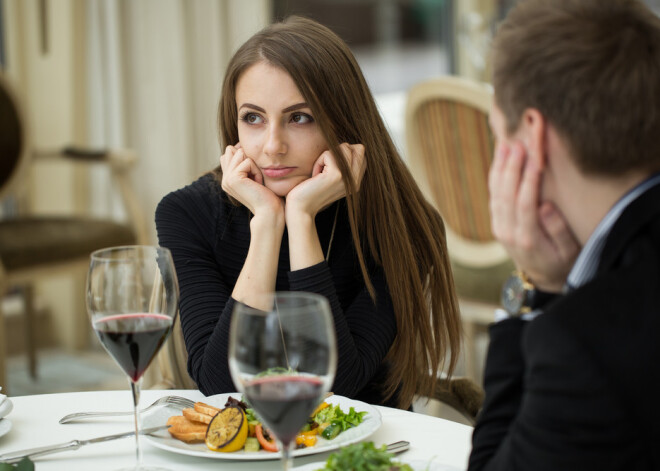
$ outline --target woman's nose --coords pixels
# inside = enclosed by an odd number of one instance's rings
[[[274,122],[270,124],[268,128],[264,145],[264,152],[266,155],[273,156],[284,154],[287,150],[287,146],[284,131],[279,123]]]

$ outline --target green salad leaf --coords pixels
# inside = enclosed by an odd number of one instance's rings
[[[256,425],[260,424],[262,422],[261,421],[257,416],[253,408],[248,407],[245,411],[246,415],[246,418],[249,424]]]
[[[394,455],[386,451],[386,445],[376,448],[372,441],[352,444],[343,448],[339,452],[331,454],[326,462],[325,467],[318,471],[414,471],[409,465],[400,463],[392,460]]]
[[[0,471],[34,471],[35,467],[33,462],[29,458],[25,457],[19,462],[14,464],[4,463],[0,463]]]
[[[343,431],[356,426],[362,423],[364,417],[367,413],[366,411],[356,412],[354,407],[350,407],[349,413],[344,413],[341,409],[339,405],[327,407],[318,412],[312,419],[319,424],[328,423],[339,427]]]

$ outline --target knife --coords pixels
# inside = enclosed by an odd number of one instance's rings
[[[410,443],[407,441],[399,441],[387,445],[386,447],[386,451],[390,453],[396,454],[401,453],[408,450],[410,447]]]
[[[60,444],[21,450],[0,455],[0,462],[13,463],[20,461],[24,457],[32,458],[54,453],[70,450],[76,450],[85,445],[103,442],[129,437],[135,435],[135,430],[128,432],[105,436],[84,440],[74,440]],[[171,425],[164,425],[155,427],[143,429],[140,432],[141,435],[151,434],[157,431],[167,429]]]

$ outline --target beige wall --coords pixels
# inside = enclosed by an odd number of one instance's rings
[[[46,29],[47,51],[42,51],[41,4],[40,0],[4,0],[7,55],[6,75],[13,84],[24,105],[24,113],[28,121],[29,142],[34,149],[47,149],[73,143],[86,144],[90,135],[87,112],[86,18],[90,4],[85,0],[46,0]],[[49,163],[41,163],[30,171],[28,199],[29,206],[42,213],[68,213],[85,209],[90,203],[87,172]],[[204,10],[203,4],[210,4],[220,17],[224,27],[211,40],[213,50],[225,63],[237,46],[267,21],[270,8],[269,0],[203,0],[192,5],[180,0],[171,0],[169,9]],[[56,338],[64,345],[72,349],[82,347],[79,332],[89,329],[84,306],[84,271],[72,277],[49,278],[37,286],[38,298],[53,312]],[[152,216],[157,198],[191,181],[201,170],[210,168],[215,161],[195,162],[195,154],[184,147],[175,157],[185,161],[171,165],[162,165],[162,152],[142,153],[135,178],[146,215]],[[158,2],[137,4],[116,0],[124,12],[147,7],[158,11]],[[186,137],[192,144],[205,137],[211,146],[215,145],[215,137],[193,135]],[[166,188],[146,190],[146,185],[168,182]],[[170,175],[155,176],[154,167],[158,172],[169,171]],[[212,102],[214,109],[218,97],[214,96]]]

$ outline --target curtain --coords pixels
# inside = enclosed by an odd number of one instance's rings
[[[152,222],[156,205],[164,195],[189,183],[198,176],[218,164],[220,152],[217,135],[216,114],[224,68],[233,51],[247,38],[270,22],[269,0],[139,0],[91,0],[86,3],[87,45],[87,77],[89,129],[89,142],[98,146],[130,147],[137,151],[139,160],[134,175],[137,191],[145,212]],[[101,213],[119,207],[113,199],[114,195],[104,194],[104,175],[92,175],[92,206]],[[149,223],[154,243],[156,229]]]

